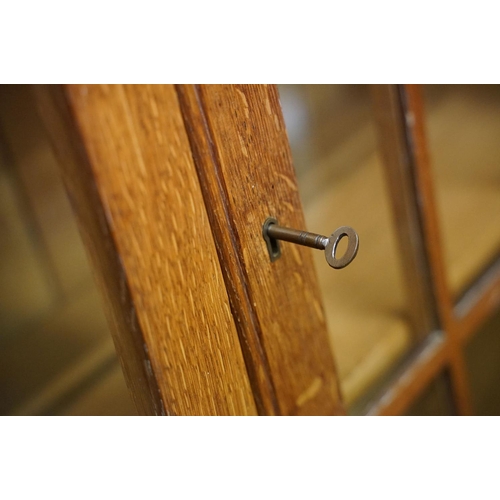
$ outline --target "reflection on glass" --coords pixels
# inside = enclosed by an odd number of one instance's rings
[[[425,85],[423,89],[425,99],[430,156],[436,188],[436,193],[449,283],[455,297],[459,297],[481,273],[483,269],[495,259],[500,249],[500,86],[476,85]]]
[[[383,378],[411,348],[413,340],[407,317],[407,308],[396,239],[382,164],[378,156],[376,132],[371,107],[370,88],[359,85],[312,85],[296,86],[287,85],[278,87],[295,165],[308,230],[322,234],[329,234],[340,225],[350,225],[359,233],[361,249],[352,264],[340,271],[325,268],[324,257],[321,252],[313,252],[325,306],[333,350],[336,358],[344,400],[350,406]]]

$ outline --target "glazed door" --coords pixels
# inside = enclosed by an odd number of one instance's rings
[[[278,261],[271,263],[262,234],[262,222],[271,215],[289,227],[304,228],[305,224],[276,87],[272,86],[78,86],[38,88],[38,99],[62,165],[65,181],[107,304],[115,343],[130,388],[139,410],[147,414],[343,414],[335,368],[328,338],[326,323],[310,249],[288,246]]]
[[[494,294],[499,280],[488,281],[459,316],[447,280],[426,140],[421,88],[410,86],[297,86],[232,85],[90,86],[41,87],[37,91],[40,107],[60,159],[66,184],[107,305],[115,343],[135,404],[144,414],[245,414],[278,415],[397,414],[418,412],[418,401],[430,391],[446,413],[470,414],[471,406],[463,353],[463,338],[495,308],[496,302],[482,300]],[[339,226],[350,225],[359,233],[360,249],[357,257],[346,269],[331,270],[320,251],[282,241],[280,258],[272,260],[262,233],[263,222],[271,216],[283,226],[329,235]]]

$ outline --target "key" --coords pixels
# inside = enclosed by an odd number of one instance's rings
[[[269,218],[264,222],[263,229],[263,236],[267,245],[271,261],[272,263],[281,256],[281,249],[278,241],[285,241],[325,251],[325,257],[328,264],[335,269],[341,269],[350,264],[357,254],[359,246],[359,238],[354,229],[349,226],[342,226],[337,229],[328,237],[322,235],[280,226],[275,218]],[[339,242],[344,237],[348,237],[348,244],[347,249],[342,257],[337,258],[336,253]]]

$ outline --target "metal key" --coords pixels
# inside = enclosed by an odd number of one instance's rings
[[[267,244],[271,262],[277,260],[281,255],[279,240],[286,241],[308,247],[325,250],[325,257],[328,264],[335,269],[340,269],[345,267],[356,257],[359,246],[359,238],[354,229],[348,226],[342,226],[337,229],[328,237],[321,235],[304,231],[279,226],[278,221],[273,218],[269,218],[264,222],[263,229],[263,236]],[[343,237],[348,237],[348,245],[347,249],[341,258],[336,258],[336,252],[338,244]]]

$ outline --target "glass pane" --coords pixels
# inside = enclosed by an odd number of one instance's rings
[[[467,365],[469,370],[469,382],[471,387],[472,397],[476,414],[481,415],[500,415],[500,311],[495,316],[489,320],[485,326],[475,335],[466,347],[465,353]]]
[[[447,373],[440,375],[429,385],[421,396],[416,400],[412,406],[406,413],[407,416],[443,416],[456,415],[452,401],[451,387]]]
[[[0,86],[0,154],[0,307],[0,414],[135,414],[112,343],[100,298],[93,280],[65,191],[58,173],[58,167],[37,112],[28,86]]]
[[[458,298],[494,259],[500,252],[500,85],[425,85],[423,89],[425,99],[430,156],[434,177],[448,277],[453,294]]]
[[[345,402],[350,406],[385,377],[409,351],[414,342],[407,316],[408,310],[396,238],[382,163],[378,155],[376,130],[371,107],[370,87],[361,85],[286,85],[278,87],[295,165],[308,231],[329,235],[340,225],[350,225],[359,233],[360,249],[357,257],[347,268],[337,271],[329,268],[325,262],[323,252],[313,251],[327,316],[333,351],[335,355]]]
[[[0,343],[9,339],[15,331],[19,330],[45,313],[49,310],[55,298],[55,294],[44,274],[44,269],[40,257],[35,248],[33,248],[30,227],[26,222],[22,205],[18,201],[18,192],[15,180],[7,167],[6,163],[0,154],[0,284]]]

